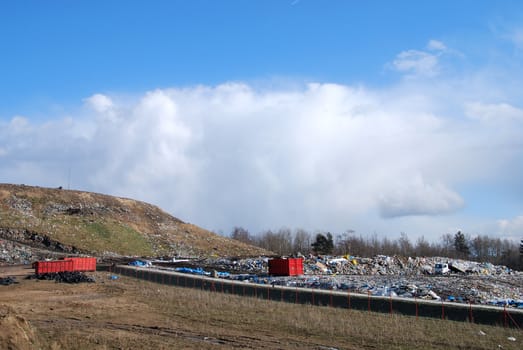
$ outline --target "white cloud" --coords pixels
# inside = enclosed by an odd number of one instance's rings
[[[113,103],[111,99],[105,95],[101,94],[95,94],[85,99],[84,98],[84,103],[90,108],[99,113],[104,113],[109,111],[114,107]]]
[[[438,71],[438,56],[427,52],[416,50],[408,50],[402,52],[397,55],[396,59],[392,63],[394,68],[400,72],[408,73],[413,74],[417,76],[433,76],[437,75]]]
[[[423,78],[439,76],[443,70],[449,66],[449,62],[454,58],[459,58],[463,59],[465,56],[460,52],[454,49],[447,47],[442,41],[431,39],[427,44],[425,50],[410,49],[400,52],[391,63],[388,64],[388,67],[405,74],[407,78]]]
[[[516,241],[523,239],[523,215],[522,215],[509,219],[503,219],[498,221],[498,231],[500,235],[504,238],[510,239]]]
[[[428,44],[427,45],[427,49],[435,51],[446,51],[447,49],[446,45],[442,42],[437,40],[430,40]]]
[[[20,133],[26,131],[30,126],[29,121],[26,117],[20,116],[16,116],[11,119],[11,120],[8,126],[9,130],[13,132]]]
[[[496,103],[494,104],[490,103],[473,102],[466,104],[466,115],[471,118],[476,119],[487,122],[517,121],[523,121],[523,110],[515,107],[507,103]]]
[[[405,183],[390,189],[388,193],[383,194],[380,199],[380,212],[382,216],[387,218],[403,216],[422,215],[438,215],[452,213],[462,208],[464,204],[464,200],[455,192],[451,190],[441,183],[427,184],[421,176],[417,176],[409,183]]]
[[[490,109],[501,104],[484,102],[480,93],[475,94],[475,104],[463,105],[462,89],[456,89],[454,85],[422,85],[404,80],[400,85],[379,89],[372,89],[335,84],[312,83],[301,87],[261,90],[245,83],[226,83],[216,86],[201,86],[154,90],[115,105],[112,96],[94,95],[84,101],[92,108],[77,118],[51,117],[41,125],[20,116],[0,127],[0,144],[6,152],[0,159],[0,177],[6,182],[33,184],[54,187],[61,186],[82,189],[141,199],[158,205],[180,218],[208,228],[226,231],[238,224],[253,231],[284,226],[341,231],[350,227],[365,233],[377,228],[397,233],[410,225],[428,237],[432,234],[437,238],[444,227],[461,225],[457,219],[447,223],[442,215],[457,216],[467,200],[460,192],[461,184],[490,181],[495,184],[502,174],[512,173],[515,179],[521,175],[513,164],[521,164],[520,132],[497,134],[497,126],[467,116],[489,113]],[[507,118],[507,129],[518,130],[515,118]],[[515,147],[514,152],[500,154],[498,146]],[[514,108],[501,105],[501,109],[512,113]],[[442,224],[429,220],[435,215]],[[99,113],[113,115],[108,119]]]

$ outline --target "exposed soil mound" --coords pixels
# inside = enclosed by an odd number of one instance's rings
[[[61,255],[84,253],[100,256],[128,255],[141,256],[247,256],[268,254],[269,252],[216,234],[173,217],[154,205],[130,199],[73,190],[53,189],[22,185],[0,184],[0,263],[27,263],[42,257],[54,257]]]
[[[38,342],[33,329],[25,319],[15,314],[12,308],[8,306],[0,304],[0,348],[5,349],[20,350],[29,349],[27,350],[38,348]]]

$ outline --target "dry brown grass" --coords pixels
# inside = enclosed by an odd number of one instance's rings
[[[141,300],[166,319],[180,319],[195,325],[200,332],[219,337],[225,329],[251,335],[264,334],[279,339],[285,339],[290,342],[306,338],[310,345],[330,347],[342,349],[352,348],[361,349],[497,349],[499,344],[505,349],[520,349],[523,344],[521,331],[496,327],[441,320],[382,314],[307,305],[297,305],[225,294],[160,286],[146,282],[132,281],[131,285],[137,283],[142,287],[135,289]],[[518,341],[512,342],[506,339],[510,336],[515,336]],[[487,335],[480,335],[481,331]]]
[[[96,284],[65,285],[47,281],[23,280],[20,284],[1,288],[2,298],[0,305],[6,304],[22,325],[26,325],[25,334],[33,335],[32,344],[39,344],[42,349],[285,349],[497,349],[499,344],[504,349],[522,349],[523,334],[519,330],[457,322],[373,313],[306,305],[298,305],[212,292],[161,285],[131,278],[122,277],[117,280],[108,280],[109,274],[98,271]],[[3,327],[4,344],[0,336],[0,348],[14,340],[21,341],[15,327]],[[506,339],[510,336],[516,337],[515,343]]]

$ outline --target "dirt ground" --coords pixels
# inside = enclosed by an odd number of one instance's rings
[[[202,320],[197,311],[192,314],[171,314],[161,311],[167,309],[164,298],[172,298],[167,289],[175,289],[121,277],[113,281],[108,272],[97,272],[92,274],[96,279],[97,283],[68,284],[24,278],[34,272],[30,267],[0,267],[0,277],[15,276],[18,283],[0,287],[0,349],[170,349],[174,347],[186,349],[226,348],[253,349],[285,349],[289,348],[312,349],[328,348],[304,337],[274,337],[274,334],[259,332],[251,334],[213,319]],[[189,296],[190,290],[181,290]]]
[[[357,312],[313,306],[304,306],[261,300],[162,285],[131,278],[113,276],[108,271],[89,274],[96,278],[96,283],[69,284],[24,278],[34,272],[29,266],[0,267],[0,278],[15,276],[18,283],[0,287],[0,349],[173,349],[305,349],[326,350],[349,349],[490,349],[494,348],[521,349],[522,339],[521,330],[507,329],[435,320],[426,320],[418,323],[412,318],[385,315],[367,316]],[[459,337],[448,337],[449,333],[461,334]],[[514,340],[508,340],[508,336],[515,336]]]

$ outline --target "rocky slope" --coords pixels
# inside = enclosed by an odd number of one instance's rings
[[[81,191],[45,188],[21,185],[0,184],[0,263],[22,263],[44,257],[53,257],[65,254],[85,253],[104,257],[125,255],[138,256],[247,256],[266,254],[269,252],[218,235],[178,219],[166,213],[156,206],[135,200]]]

